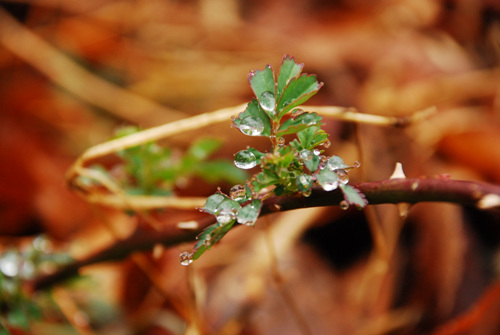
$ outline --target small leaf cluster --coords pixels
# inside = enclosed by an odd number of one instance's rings
[[[270,152],[262,152],[249,146],[235,154],[234,165],[242,169],[251,169],[258,166],[262,169],[243,185],[235,185],[228,196],[219,191],[208,198],[205,205],[201,210],[207,213],[215,215],[217,223],[205,229],[199,236],[193,251],[181,253],[181,263],[186,265],[199,257],[230,230],[236,222],[252,227],[259,216],[263,200],[273,194],[279,196],[299,193],[306,197],[311,194],[313,186],[318,183],[326,192],[341,188],[345,199],[341,205],[346,208],[351,204],[361,208],[367,205],[365,197],[355,188],[347,184],[349,179],[348,170],[360,166],[358,162],[351,166],[345,164],[341,157],[335,156],[328,157],[322,154],[330,145],[329,137],[322,128],[322,117],[313,112],[306,112],[298,107],[318,92],[323,84],[317,81],[316,75],[301,74],[304,65],[296,63],[293,57],[284,56],[277,77],[269,64],[262,70],[252,71],[248,77],[249,83],[255,95],[243,112],[233,119],[233,124],[244,134],[250,136],[264,136],[269,138],[271,142]]]
[[[0,334],[10,334],[9,329],[28,331],[32,322],[38,320],[42,317],[42,310],[37,301],[28,296],[23,287],[23,283],[34,278],[44,272],[44,269],[50,269],[68,263],[73,260],[70,256],[64,253],[53,253],[50,249],[50,242],[43,236],[38,236],[32,241],[31,245],[18,249],[11,248],[4,251],[0,256]]]
[[[117,153],[123,162],[116,165],[108,171],[101,166],[93,166],[114,178],[127,194],[136,195],[173,196],[175,187],[182,187],[182,182],[194,176],[200,177],[210,183],[216,183],[220,181],[226,181],[233,184],[245,180],[248,176],[246,172],[237,168],[229,161],[221,159],[209,159],[222,145],[220,140],[213,138],[203,138],[196,141],[183,153],[171,149],[153,142],[128,148]],[[120,138],[138,132],[140,128],[133,126],[127,126],[117,130],[115,138]]]

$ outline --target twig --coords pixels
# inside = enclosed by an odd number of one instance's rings
[[[366,197],[371,205],[382,204],[397,204],[403,202],[413,204],[420,202],[445,202],[468,206],[474,206],[481,209],[500,208],[500,186],[496,185],[476,182],[437,178],[420,179],[394,179],[362,183],[355,185]],[[148,250],[158,243],[170,247],[185,242],[194,241],[196,236],[204,229],[215,222],[214,218],[210,216],[196,221],[198,228],[188,230],[179,228],[174,225],[166,225],[159,231],[138,230],[128,238],[118,241],[113,245],[86,258],[63,267],[51,275],[35,279],[32,283],[33,289],[40,290],[51,286],[77,274],[80,268],[92,264],[107,261],[115,261],[123,259],[133,252]],[[293,196],[270,197],[264,201],[261,216],[279,211],[284,211],[310,207],[327,206],[336,206],[344,199],[340,190],[327,192],[320,188],[315,188],[309,197]]]
[[[104,80],[82,67],[14,19],[4,10],[0,7],[0,43],[10,51],[45,75],[52,81],[75,96],[93,105],[101,108],[112,114],[135,123],[151,125],[159,122],[159,117],[163,117],[163,122],[185,118],[186,114],[169,108]]]
[[[127,204],[131,204],[134,208],[151,209],[163,207],[185,208],[187,202],[177,198],[167,198],[163,200],[158,197],[146,199],[129,196],[124,200],[122,192],[115,192],[114,188],[106,187],[112,194],[102,196],[85,192],[85,186],[78,182],[78,177],[86,174],[85,163],[106,156],[131,147],[167,138],[173,135],[227,121],[231,116],[239,113],[245,109],[246,104],[226,108],[176,121],[148,129],[123,137],[115,139],[99,144],[88,149],[78,158],[68,171],[67,176],[68,184],[76,190],[81,190],[80,195],[88,201],[93,203],[110,204],[114,207],[128,208]],[[433,107],[402,118],[382,116],[359,113],[355,109],[335,106],[309,106],[308,109],[314,110],[323,115],[351,122],[366,123],[381,126],[405,126],[428,117],[437,111]],[[104,186],[114,184],[107,176],[101,174],[99,182]]]

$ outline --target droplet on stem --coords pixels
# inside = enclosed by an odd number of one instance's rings
[[[339,205],[342,210],[347,210],[349,208],[349,204],[346,200],[342,200]]]
[[[233,186],[230,191],[230,195],[231,199],[237,201],[242,200],[246,198],[246,193],[245,186],[243,185],[239,185],[239,184]]]

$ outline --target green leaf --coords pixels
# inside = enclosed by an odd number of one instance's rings
[[[215,244],[222,239],[233,226],[236,220],[234,220],[229,223],[224,225],[214,224],[206,228],[199,234],[197,238],[198,240],[194,247],[192,256],[192,260],[196,260],[206,251],[211,248],[211,246]]]
[[[252,89],[259,103],[262,108],[273,120],[276,115],[276,87],[274,79],[274,75],[270,65],[267,65],[264,70],[258,70],[250,73],[249,78],[249,82]]]
[[[351,168],[350,166],[346,165],[341,157],[337,156],[334,155],[329,158],[327,162],[327,167],[332,170],[336,170],[341,169]]]
[[[302,75],[298,77],[291,79],[289,83],[285,88],[283,93],[280,97],[278,102],[277,109],[279,113],[278,117],[281,117],[293,108],[298,106],[304,103],[311,97],[317,93],[323,84],[318,82],[315,75]]]
[[[253,199],[252,202],[243,207],[238,211],[237,216],[237,221],[238,223],[250,226],[254,226],[255,223],[260,213],[260,212],[262,205],[262,201],[258,199]]]
[[[320,145],[328,141],[328,135],[320,127],[312,126],[303,130],[302,130],[297,133],[298,140],[300,141],[300,147],[303,149],[312,149],[319,145]],[[297,144],[293,144],[293,147],[297,150]]]
[[[215,214],[219,213],[217,212],[224,209],[230,209],[236,211],[240,210],[241,209],[241,205],[238,202],[227,197],[227,198],[222,201],[216,206],[215,213]]]
[[[16,306],[13,310],[9,311],[7,315],[7,320],[10,325],[20,328],[24,330],[28,330],[29,328],[29,321],[26,315],[20,306]]]
[[[301,174],[296,180],[296,184],[298,188],[299,191],[305,193],[309,192],[311,189],[313,184],[313,180],[311,176],[307,174]]]
[[[266,170],[261,172],[255,176],[255,180],[252,183],[254,190],[254,192],[258,192],[265,188],[269,186],[274,185],[280,182],[280,179],[278,175],[274,172],[269,170]]]
[[[302,148],[305,149],[311,149],[315,146],[312,145],[314,136],[315,136],[316,130],[317,132],[319,128],[315,126],[314,126],[307,128],[298,132],[297,135],[298,139],[300,142]]]
[[[315,172],[319,167],[319,165],[321,161],[320,157],[318,155],[312,154],[310,159],[304,161],[305,166],[310,170],[308,171]]]
[[[260,164],[261,162],[262,156],[263,158],[266,154],[261,152],[256,149],[252,147],[248,147],[248,149],[247,150],[253,153],[255,156],[257,160],[257,164]]]
[[[345,184],[341,184],[340,187],[344,195],[345,201],[346,201],[351,205],[355,205],[360,209],[365,207],[368,203],[368,202],[364,194],[358,189],[349,185]]]
[[[270,92],[275,94],[275,86],[274,75],[271,66],[267,65],[264,70],[257,70],[250,73],[248,77],[250,85],[257,99],[265,92]]]
[[[304,64],[296,64],[294,58],[287,55],[285,55],[282,61],[277,81],[277,96],[279,97],[282,95],[283,91],[290,81],[291,79],[295,78],[299,75],[303,68]]]
[[[205,204],[201,209],[202,210],[207,213],[211,214],[215,214],[215,212],[220,203],[229,198],[223,194],[219,192],[208,197]]]
[[[320,127],[321,123],[322,117],[317,115],[317,113],[312,113],[306,112],[294,118],[296,119],[291,118],[281,124],[278,133],[277,131],[277,136],[283,136],[289,134],[297,133],[302,130],[308,127],[312,126],[316,126]]]
[[[223,160],[211,160],[211,161],[199,163],[194,173],[210,183],[216,183],[219,181],[227,181],[232,184],[242,183],[244,181],[248,178],[248,173],[245,171],[236,167],[230,162]]]
[[[339,185],[339,180],[338,175],[334,172],[328,169],[322,169],[319,173],[315,174],[316,179],[317,181],[322,187],[325,191],[331,191],[337,189]]]
[[[246,110],[238,115],[238,118],[234,119],[233,124],[245,134],[247,134],[241,129],[242,121],[247,117],[252,117],[257,119],[261,121],[264,127],[263,131],[262,131],[260,136],[271,136],[271,122],[268,115],[266,113],[261,107],[256,99],[252,99],[252,101],[247,105]]]
[[[188,155],[195,158],[199,161],[207,159],[207,158],[221,147],[222,143],[219,139],[211,138],[204,138],[198,140],[191,145],[187,152],[187,156]]]

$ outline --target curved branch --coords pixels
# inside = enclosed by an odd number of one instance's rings
[[[380,204],[387,204],[429,202],[445,202],[468,206],[474,206],[481,209],[500,208],[500,186],[496,185],[476,182],[436,178],[405,179],[404,178],[361,183],[354,185],[364,194],[371,205]],[[44,289],[78,274],[79,269],[88,265],[108,261],[117,261],[125,258],[134,252],[150,250],[155,245],[160,243],[168,247],[195,240],[196,237],[203,229],[216,222],[212,215],[196,221],[196,229],[183,229],[181,224],[166,226],[162,231],[154,231],[138,230],[126,239],[117,242],[111,246],[88,257],[65,266],[52,274],[35,279],[31,284],[34,290]],[[330,206],[338,205],[344,198],[340,190],[327,192],[320,188],[315,188],[309,197],[293,196],[270,197],[264,201],[261,216],[277,212],[309,207]]]

